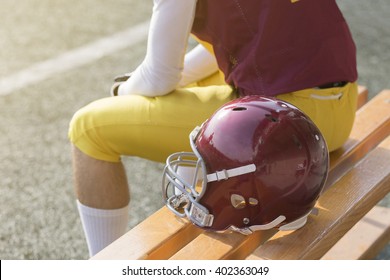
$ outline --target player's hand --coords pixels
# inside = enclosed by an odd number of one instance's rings
[[[125,73],[127,74],[120,75],[114,78],[114,83],[111,88],[110,91],[110,95],[113,96],[118,96],[118,90],[120,85],[125,82],[130,78],[131,74],[132,73]]]

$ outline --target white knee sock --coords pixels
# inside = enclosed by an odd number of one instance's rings
[[[123,208],[110,210],[92,208],[81,204],[77,199],[77,204],[82,224],[88,245],[89,253],[91,257],[110,244],[125,233],[127,228],[129,212],[128,211],[128,206]]]

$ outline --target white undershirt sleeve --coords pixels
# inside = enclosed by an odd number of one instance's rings
[[[216,72],[217,72],[218,68],[217,62],[215,56],[210,53],[203,45],[199,44],[190,51],[185,55],[184,67],[179,85],[181,87],[185,86],[189,84],[200,80],[207,77]]]
[[[176,88],[181,79],[181,73],[183,69],[184,57],[187,49],[187,45],[194,18],[197,0],[154,0],[153,12],[150,25],[148,39],[146,55],[142,63],[136,69],[128,80],[119,87],[118,95],[134,94],[148,96],[156,96],[165,95]]]

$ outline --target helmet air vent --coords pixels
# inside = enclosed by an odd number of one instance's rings
[[[232,194],[231,197],[231,204],[232,204],[234,208],[238,209],[242,209],[246,207],[246,205],[245,198],[243,196],[236,194]]]
[[[244,111],[248,109],[245,107],[236,107],[231,110],[236,111]]]

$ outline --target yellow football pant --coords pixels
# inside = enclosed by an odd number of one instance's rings
[[[196,126],[200,125],[217,110],[220,106],[237,97],[230,87],[222,82],[219,75],[215,75],[190,87],[175,90],[167,95],[153,98],[134,95],[103,98],[93,102],[76,112],[70,124],[69,135],[71,142],[86,154],[96,159],[113,162],[119,162],[121,155],[135,156],[165,163],[166,157],[175,152],[191,151],[189,143],[189,134]],[[308,89],[277,96],[281,99],[291,103],[302,110],[316,123],[326,140],[330,151],[334,150],[341,146],[349,136],[354,119],[357,101],[357,83],[350,83],[341,88],[319,89]]]

